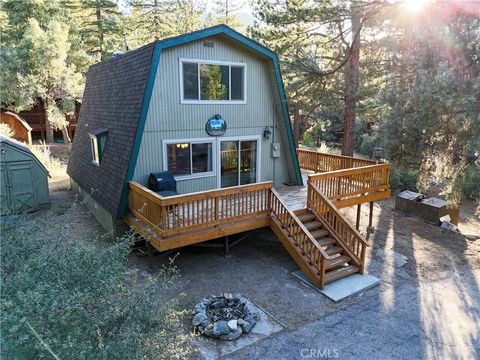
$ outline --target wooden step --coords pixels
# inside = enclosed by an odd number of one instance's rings
[[[321,227],[322,225],[322,223],[317,221],[314,221],[305,223],[304,222],[304,226],[309,230]]]
[[[303,224],[304,223],[313,220],[316,218],[314,214],[310,213],[304,213],[306,214],[297,215],[297,216]]]
[[[336,242],[336,240],[328,237],[325,237],[317,241],[320,246],[326,247],[324,246],[334,245]]]
[[[326,249],[326,253],[330,256],[337,254],[340,254],[343,250],[342,248],[334,246],[331,246]]]
[[[313,237],[318,240],[319,239],[323,238],[329,235],[329,232],[326,230],[319,229],[319,230],[312,231],[310,232]]]
[[[306,214],[311,212],[306,208],[304,209],[296,210],[295,209],[294,214],[298,216],[297,217],[300,215]]]
[[[357,272],[359,271],[359,267],[352,265],[348,265],[350,266],[342,267],[328,271],[325,274],[325,282],[326,284],[331,282],[342,278]]]
[[[327,260],[326,261],[326,270],[331,269],[341,265],[343,265],[351,261],[351,258],[349,256],[343,255]]]

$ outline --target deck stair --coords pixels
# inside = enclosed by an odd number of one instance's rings
[[[314,213],[307,209],[303,209],[295,212],[296,214],[318,243],[331,258],[326,261],[325,284],[352,274],[358,272],[359,268],[352,260],[349,256],[344,254],[344,249],[340,243],[332,237],[334,236],[324,229],[321,222]]]
[[[311,282],[321,288],[325,285],[331,282],[355,273],[360,272],[360,266],[349,256],[348,251],[344,244],[337,240],[337,236],[327,229],[320,218],[312,211],[308,209],[303,209],[294,212],[293,214],[303,226],[298,226],[304,231],[305,237],[314,243],[313,248],[318,250],[322,258],[320,261],[320,268],[312,271],[311,267],[315,268],[315,264],[311,260],[308,255],[302,251],[302,246],[296,243],[294,236],[291,236],[287,230],[288,226],[282,225],[280,221],[272,220],[272,228],[280,239],[309,278]]]

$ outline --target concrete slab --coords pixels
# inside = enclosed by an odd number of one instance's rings
[[[325,286],[324,290],[320,290],[310,283],[308,279],[300,269],[291,273],[293,275],[306,284],[322,293],[334,302],[338,302],[374,287],[380,284],[380,279],[370,275],[353,274],[339,280],[337,280]]]
[[[248,299],[249,308],[250,307],[260,315],[260,319],[253,328],[249,334],[243,335],[238,339],[233,341],[227,341],[208,338],[201,336],[197,337],[194,342],[203,358],[207,360],[217,359],[223,356],[234,352],[252,344],[273,334],[286,328],[263,309]],[[242,299],[246,299],[243,295]]]
[[[393,261],[395,267],[397,268],[401,267],[407,263],[409,259],[405,256],[395,251],[391,250],[377,249],[375,252],[377,256],[379,256],[383,261],[384,262],[391,262]]]

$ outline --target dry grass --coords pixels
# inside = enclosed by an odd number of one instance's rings
[[[63,157],[59,157],[52,155],[52,151],[50,146],[42,144],[43,145],[33,145],[29,147],[32,152],[47,169],[53,179],[57,178],[61,178],[66,176],[66,170],[68,159]]]

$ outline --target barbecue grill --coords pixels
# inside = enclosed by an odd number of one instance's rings
[[[176,181],[172,173],[168,171],[163,171],[165,172],[151,173],[149,177],[148,184],[149,189],[155,192],[164,197],[174,196],[178,194],[176,187]]]

